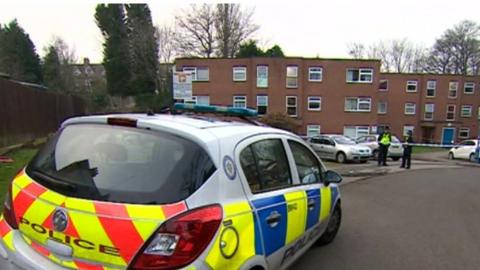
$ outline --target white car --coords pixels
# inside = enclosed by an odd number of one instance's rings
[[[332,171],[327,171],[321,161],[307,143],[292,133],[268,127],[235,121],[226,121],[216,116],[194,114],[198,112],[222,113],[243,117],[256,115],[254,110],[222,107],[177,104],[173,114],[121,114],[78,117],[67,120],[57,133],[10,183],[0,220],[0,270],[134,269],[195,269],[199,270],[222,269],[256,270],[261,269],[286,269],[314,244],[329,244],[335,237],[341,224],[340,175]],[[179,111],[189,111],[190,115],[181,115]]]
[[[365,146],[359,145],[353,140],[345,136],[341,135],[331,134],[333,135],[326,134],[309,138],[308,141],[312,147],[322,159],[327,159],[334,160],[340,163],[344,163],[348,161],[355,161],[366,162],[372,155],[370,148]]]
[[[471,139],[470,140],[466,140],[462,141],[459,145],[454,147],[449,150],[448,158],[453,160],[454,159],[463,159],[471,161],[475,161],[475,152],[477,147],[478,141],[479,140]]]
[[[379,135],[365,135],[367,136],[362,136],[356,139],[356,142],[360,145],[368,146],[372,151],[372,155],[374,159],[378,158],[379,151],[378,138]],[[400,159],[403,155],[403,148],[402,144],[396,136],[392,135],[392,141],[388,150],[387,158],[389,156],[392,160],[396,161]]]

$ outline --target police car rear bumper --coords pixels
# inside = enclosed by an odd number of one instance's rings
[[[13,233],[13,245],[16,251],[12,251],[6,247],[4,242],[0,240],[0,270],[5,270],[63,270],[67,269],[56,264],[50,261],[32,249],[22,238],[19,232],[15,230]]]

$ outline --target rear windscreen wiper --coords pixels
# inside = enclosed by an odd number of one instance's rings
[[[33,176],[39,178],[44,181],[48,182],[48,183],[63,189],[73,192],[77,190],[77,188],[75,185],[68,183],[56,178],[49,175],[36,169],[32,171]]]

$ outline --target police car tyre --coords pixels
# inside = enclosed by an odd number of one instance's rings
[[[454,157],[454,154],[451,152],[449,152],[448,157],[448,159],[452,160],[456,159]]]
[[[339,163],[346,163],[347,159],[345,154],[343,152],[339,152],[336,157],[336,161]]]
[[[397,161],[401,158],[399,157],[392,157],[393,162],[394,161]]]
[[[341,223],[342,216],[342,212],[340,204],[337,204],[331,216],[328,224],[327,227],[321,237],[317,240],[316,245],[317,245],[321,246],[326,245],[332,242],[336,236],[340,227]]]

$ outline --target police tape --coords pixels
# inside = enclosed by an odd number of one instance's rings
[[[443,148],[450,148],[463,146],[467,146],[468,145],[452,144],[435,144],[417,143],[402,143],[402,145],[407,146],[417,146],[426,147]],[[473,146],[475,147],[474,144]]]

